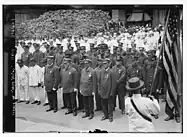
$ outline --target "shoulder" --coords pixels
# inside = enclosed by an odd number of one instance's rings
[[[72,72],[76,72],[76,69],[74,67],[70,67],[72,68],[70,69]]]

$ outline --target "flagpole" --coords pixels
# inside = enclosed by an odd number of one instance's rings
[[[162,40],[161,47],[158,60],[157,59],[157,63],[153,78],[153,81],[150,92],[150,96],[153,92],[153,88],[155,84],[155,80],[157,72],[158,72],[158,68],[160,60],[161,55],[163,50],[164,44],[164,40],[166,37],[167,26],[169,18],[170,13],[170,9],[169,9],[166,21],[164,29],[164,35]]]

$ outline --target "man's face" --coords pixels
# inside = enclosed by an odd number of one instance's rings
[[[109,62],[105,62],[104,64],[104,68],[107,69],[109,66]]]
[[[18,61],[18,64],[21,68],[23,66],[23,62],[22,61]]]
[[[86,63],[83,65],[87,68],[90,67],[90,63]]]
[[[27,52],[29,51],[29,47],[24,47],[24,51]]]
[[[67,68],[68,67],[70,63],[68,61],[64,61],[64,67]]]
[[[123,63],[120,61],[116,61],[116,65],[119,66]]]

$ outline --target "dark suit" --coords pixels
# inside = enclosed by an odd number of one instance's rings
[[[113,104],[112,91],[111,93],[112,89],[112,73],[110,69],[110,67],[108,70],[104,69],[101,70],[101,72],[99,80],[99,88],[100,86],[99,94],[101,97],[101,101],[103,113],[104,113],[105,117],[113,117]]]
[[[65,101],[67,105],[68,110],[71,111],[76,111],[77,107],[76,96],[76,92],[74,90],[75,87],[77,90],[77,73],[76,69],[70,66],[67,69],[63,68],[60,70],[60,82],[61,86],[63,89],[63,90]]]
[[[118,95],[119,104],[119,108],[123,111],[125,108],[124,99],[125,93],[126,95],[126,90],[125,86],[126,82],[126,70],[124,66],[120,66],[119,68],[116,66],[115,65],[112,69],[112,93],[111,93],[113,96],[114,109],[116,106],[116,96]]]
[[[44,83],[45,89],[47,93],[48,98],[50,107],[51,108],[55,110],[57,110],[58,109],[57,104],[57,92],[56,92],[58,88],[58,87],[60,80],[60,75],[58,67],[54,66],[55,65],[49,66],[48,65],[45,67],[44,78]],[[56,91],[54,91],[53,88],[57,89],[56,90]]]
[[[81,73],[80,85],[80,89],[81,93],[83,96],[85,110],[87,115],[95,114],[94,113],[94,107],[93,92],[95,93],[96,91],[96,76],[95,72],[93,68],[89,67],[88,69],[84,68]]]

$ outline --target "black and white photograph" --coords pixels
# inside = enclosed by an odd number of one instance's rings
[[[18,133],[183,133],[183,21],[183,4],[104,4],[22,4],[20,5],[2,4],[3,40],[3,114],[3,133],[13,132]]]

